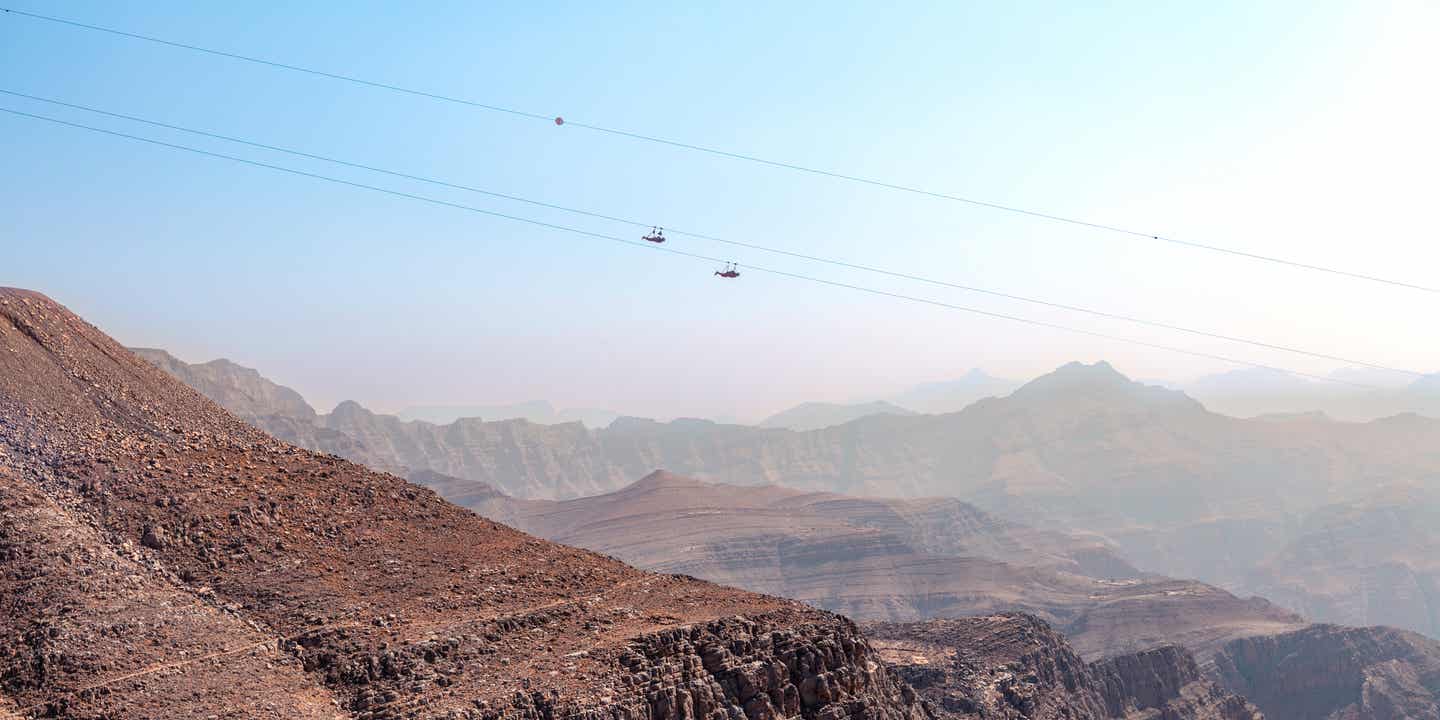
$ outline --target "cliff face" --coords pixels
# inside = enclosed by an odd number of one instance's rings
[[[750,710],[757,717],[921,719],[924,709],[886,669],[868,659],[873,653],[850,621],[791,602],[720,587],[688,578],[647,574],[605,557],[539,540],[483,519],[401,479],[286,445],[260,433],[132,354],[51,300],[34,293],[0,288],[0,705],[24,716],[79,718],[141,717],[352,718],[731,718]]]
[[[132,352],[175,377],[236,415],[247,420],[272,416],[287,417],[313,423],[317,415],[300,394],[292,389],[275,383],[260,375],[257,371],[223,359],[197,364],[183,362],[163,350],[146,348],[133,348]]]
[[[883,660],[905,678],[941,717],[1043,720],[1059,719],[1152,718],[1171,720],[1258,720],[1263,716],[1244,699],[1224,691],[1203,678],[1193,658],[1184,649],[1168,646],[1087,664],[1069,646],[1063,638],[1038,618],[1017,613],[992,616],[905,624],[872,624],[866,627]]]
[[[1246,695],[1273,720],[1435,720],[1440,714],[1440,643],[1416,634],[1388,628],[1349,628],[1318,624],[1292,633],[1239,639],[1227,644],[1216,658],[1217,675],[1228,689]]]

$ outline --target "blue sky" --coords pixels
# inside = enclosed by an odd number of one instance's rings
[[[1433,81],[1440,10],[1427,2],[1003,3],[763,3],[681,7],[636,4],[319,2],[272,4],[4,0],[0,5],[551,115],[998,202],[1433,285],[1440,237],[1432,212],[1440,109]],[[0,117],[0,283],[45,291],[128,344],[162,346],[191,361],[228,356],[295,387],[323,409],[347,397],[380,409],[435,403],[498,403],[543,398],[562,406],[602,406],[636,414],[758,416],[805,399],[860,399],[979,368],[1025,378],[1073,359],[1108,359],[1135,376],[1180,379],[1232,366],[752,273],[731,284],[713,278],[708,264],[7,116]],[[0,87],[689,230],[1425,371],[1440,369],[1435,295],[1358,283],[451,105],[0,14]],[[1316,373],[1336,364],[1177,335],[675,237],[676,248]],[[634,236],[634,229],[0,96],[8,107],[601,232]]]

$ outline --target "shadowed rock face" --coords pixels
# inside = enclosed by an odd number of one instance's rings
[[[40,294],[0,288],[0,706],[27,716],[78,718],[140,717],[355,718],[448,717],[727,718],[748,712],[753,716],[921,718],[924,711],[903,684],[871,659],[873,652],[850,621],[791,602],[688,579],[644,573],[604,557],[540,540],[481,518],[403,480],[280,443],[241,422]]]
[[[1204,679],[1193,658],[1182,648],[1167,646],[1086,664],[1059,635],[1038,618],[1021,614],[1002,615],[899,624],[873,623],[865,626],[882,659],[915,688],[939,717],[1043,720],[1121,718],[1164,718],[1168,720],[1257,720],[1263,716],[1251,704]]]
[[[1440,714],[1440,643],[1413,633],[1387,628],[1348,628],[1318,624],[1299,631],[1272,636],[1239,639],[1226,645],[1216,659],[1217,672],[1226,688],[1245,695],[1263,709],[1270,720],[1435,720]]]
[[[1199,582],[1139,576],[1101,544],[1004,522],[959,501],[940,499],[906,500],[849,497],[827,493],[809,493],[772,486],[744,487],[707,483],[659,471],[616,493],[564,501],[516,500],[490,489],[474,493],[473,484],[427,472],[414,478],[449,496],[484,515],[550,539],[599,551],[648,569],[682,573],[762,592],[790,597],[858,618],[872,620],[914,620],[1022,609],[1038,614],[1065,631],[1081,654],[1093,658],[1171,643],[1184,643],[1207,659],[1224,642],[1243,635],[1296,629],[1302,620],[1261,600],[1245,600]]]
[[[317,415],[311,406],[293,389],[277,384],[260,375],[257,371],[223,359],[197,364],[184,363],[163,350],[146,348],[132,348],[134,353],[200,392],[237,416],[247,420],[272,416],[286,417],[313,423]]]

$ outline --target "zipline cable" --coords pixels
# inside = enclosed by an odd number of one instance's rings
[[[1188,240],[1040,211],[827,170],[614,128],[565,119],[563,125],[779,168],[976,206],[1039,219],[1146,239],[1248,259],[1430,293],[1440,294],[1440,288],[1269,255]],[[0,8],[4,13],[232,59],[480,109],[559,124],[560,118],[377,81],[239,54],[11,8]]]
[[[0,106],[0,112],[215,158],[423,202],[462,210],[550,229],[714,263],[729,262],[720,258],[664,247],[620,237],[479,208],[467,205],[262,162],[30,113]],[[1296,376],[1373,390],[1383,389],[1376,386],[1205,352],[1082,329],[1060,324],[975,308],[782,270],[746,264],[747,270],[841,288],[963,312],[1182,354],[1238,365],[1288,373]]]
[[[1299,348],[1186,327],[1178,325],[961,284],[898,271],[785,250],[752,243],[681,230],[665,225],[670,234],[685,236],[857,270],[1090,315],[1150,327],[1243,344],[1422,378],[1426,373],[1383,365]],[[0,88],[0,93],[55,105],[287,154],[513,201],[643,228],[657,225],[583,210],[432,178],[387,169],[208,131],[200,130]]]

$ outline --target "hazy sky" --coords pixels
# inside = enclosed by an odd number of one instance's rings
[[[1433,285],[1440,284],[1440,226],[1434,214],[1440,128],[1440,6],[1432,2],[1260,2],[994,3],[718,3],[709,8],[651,4],[404,2],[213,3],[5,0],[2,5],[511,107],[1205,242]],[[378,409],[437,403],[498,403],[543,398],[561,406],[600,406],[637,414],[758,416],[806,399],[861,399],[980,366],[995,374],[1025,378],[1070,360],[1108,359],[1135,377],[1185,378],[1233,366],[754,273],[726,283],[707,264],[0,114],[0,283],[43,290],[128,344],[164,347],[191,362],[228,356],[298,389],[323,410],[347,397]],[[1440,370],[1439,296],[1318,275],[415,98],[0,14],[0,87],[659,224],[1425,371]],[[1320,373],[1336,364],[1210,341],[675,237],[671,247],[993,310]],[[0,105],[603,232],[635,236],[633,228],[324,165],[0,95]]]

